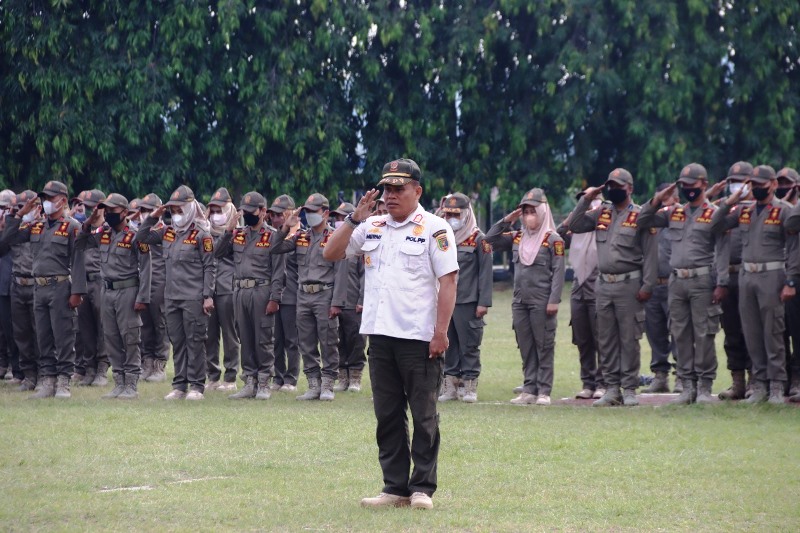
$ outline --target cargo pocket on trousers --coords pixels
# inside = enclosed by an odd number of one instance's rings
[[[207,339],[207,320],[197,320],[194,325],[194,329],[193,336],[195,342],[205,342]]]
[[[706,327],[706,335],[716,335],[721,330],[721,323],[722,307],[718,304],[711,304],[708,309]]]
[[[137,326],[128,328],[125,334],[125,344],[130,346],[131,345],[138,345],[141,340],[141,328]]]
[[[273,328],[275,321],[275,315],[268,315],[266,314],[261,317],[259,326],[263,329]]]
[[[643,336],[646,314],[644,309],[635,313],[635,340],[641,340]]]

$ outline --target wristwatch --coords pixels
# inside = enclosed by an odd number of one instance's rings
[[[356,229],[360,224],[364,222],[363,220],[361,221],[355,221],[352,216],[352,212],[344,218],[344,220],[351,228]]]
[[[790,288],[796,288],[797,283],[796,282],[796,281],[792,279],[788,279],[785,281],[785,285]]]

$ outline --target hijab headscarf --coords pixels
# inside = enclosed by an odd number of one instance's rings
[[[206,216],[209,222],[211,235],[216,237],[221,235],[225,232],[226,228],[232,217],[238,217],[236,208],[232,202],[228,202],[221,206],[221,213],[225,215],[225,222],[221,225],[214,224],[211,217],[210,206],[206,212]]]
[[[556,231],[556,227],[548,203],[545,201],[534,207],[536,214],[541,221],[540,226],[535,230],[528,229],[523,217],[522,224],[522,236],[519,247],[519,254],[520,262],[526,266],[530,266],[534,261],[539,252],[542,243],[547,233]]]
[[[467,208],[461,208],[461,214],[462,226],[456,231],[454,231],[454,237],[456,245],[457,245],[467,240],[478,228],[476,219],[471,202],[470,202]]]
[[[570,253],[570,263],[574,269],[576,283],[579,285],[585,282],[598,266],[597,249],[594,231],[584,233],[573,233],[571,238]],[[602,202],[601,199],[597,198],[591,202],[591,209],[599,208]]]
[[[211,230],[209,221],[206,218],[202,207],[196,199],[185,203],[181,206],[183,214],[183,218],[180,225],[173,220],[173,224],[178,231],[182,232],[188,229],[191,225],[193,223],[202,230],[210,233]]]

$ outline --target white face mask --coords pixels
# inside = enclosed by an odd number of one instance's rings
[[[46,214],[49,215],[53,214],[57,209],[54,203],[49,200],[45,200],[43,203],[43,209]]]
[[[448,218],[447,221],[450,225],[453,230],[456,231],[462,228],[463,226],[463,221],[459,218]]]
[[[211,223],[217,226],[221,226],[227,223],[228,217],[223,213],[213,213],[210,218],[211,218]]]
[[[344,223],[344,221],[342,220],[340,221],[335,221],[334,226],[337,229],[343,225]]]
[[[172,223],[179,226],[183,220],[184,216],[181,214],[174,213],[171,216]]]
[[[313,227],[317,226],[323,222],[323,215],[316,213],[312,213],[306,212],[306,220],[309,226]]]
[[[538,229],[541,224],[540,219],[536,215],[532,215],[528,214],[530,215],[525,215],[523,220],[525,225],[529,230],[534,231]]]
[[[138,230],[139,226],[140,226],[140,222],[137,217],[137,219],[132,219],[128,220],[128,224],[129,228],[135,231]]]
[[[730,193],[733,194],[740,190],[742,191],[741,194],[742,197],[749,195],[749,186],[744,183],[740,182],[730,182],[729,185]]]
[[[30,211],[32,212],[27,213],[22,217],[22,221],[28,223],[35,221],[36,215],[35,211]]]

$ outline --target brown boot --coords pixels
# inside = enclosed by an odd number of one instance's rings
[[[40,399],[53,397],[55,394],[55,390],[56,376],[48,376],[46,377],[41,377],[38,384],[39,390],[32,395],[27,398],[31,399]]]
[[[57,377],[55,390],[54,397],[61,399],[68,399],[71,397],[70,386],[70,375],[59,375]]]
[[[338,373],[337,382],[333,389],[336,392],[342,392],[348,390],[349,386],[349,376],[347,368],[339,368]]]
[[[142,364],[141,373],[139,377],[140,380],[146,380],[153,373],[154,367],[154,359],[150,357],[142,358]]]
[[[768,403],[775,405],[784,405],[784,396],[785,382],[781,381],[771,380],[770,385]]]
[[[796,395],[800,395],[800,375],[796,375],[791,378],[788,394],[791,397]]]
[[[745,398],[746,387],[745,378],[745,371],[741,370],[737,371],[731,371],[732,381],[731,387],[720,393],[718,396],[720,400],[740,400]]]
[[[152,373],[145,379],[149,383],[158,383],[162,382],[166,380],[166,375],[165,371],[166,361],[155,359],[153,361],[153,368]]]
[[[653,380],[648,387],[640,392],[649,394],[662,393],[669,393],[670,391],[669,387],[668,374],[667,372],[656,372]]]
[[[270,375],[259,375],[257,381],[257,390],[255,395],[255,399],[260,400],[266,400],[270,399],[271,395],[271,391],[269,383],[270,379]]]
[[[253,376],[248,376],[246,379],[246,383],[244,387],[239,391],[233,394],[228,396],[228,398],[233,400],[254,398],[257,392],[256,378]]]
[[[115,386],[112,390],[102,396],[101,395],[101,399],[114,399],[124,392],[125,388],[125,375],[121,372],[113,372],[112,376]]]
[[[439,402],[453,401],[458,399],[457,390],[458,384],[457,386],[458,379],[456,376],[452,376],[446,375],[444,381],[442,392],[438,399]]]
[[[107,373],[109,369],[108,363],[101,362],[98,365],[95,377],[91,383],[91,386],[100,387],[108,385],[108,380]]]
[[[334,400],[335,396],[333,388],[334,382],[334,378],[325,376],[323,376],[321,380],[321,389],[320,391],[319,400],[326,401],[330,401]]]
[[[714,401],[712,394],[712,380],[708,379],[699,379],[698,384],[696,402],[701,404],[706,403],[713,403]]]
[[[309,377],[308,382],[309,386],[307,391],[303,394],[295,398],[300,401],[315,400],[320,400],[321,389],[320,378],[313,378]]]
[[[361,392],[362,369],[349,369],[349,385],[347,390],[350,392]]]
[[[96,376],[96,369],[92,368],[87,368],[84,375],[81,380],[76,383],[79,386],[91,386]]]
[[[768,382],[754,379],[751,381],[752,394],[743,402],[749,404],[754,404],[763,402],[767,401],[768,397],[768,392],[767,390]]]
[[[682,391],[677,398],[676,398],[668,403],[679,405],[688,405],[694,403],[697,397],[696,382],[690,379],[682,379]]]
[[[754,378],[751,370],[749,368],[747,371],[747,376],[745,392],[745,399],[749,399],[753,392],[753,386]]]
[[[139,398],[138,391],[138,382],[141,376],[137,375],[127,374],[124,377],[124,389],[117,397],[118,399],[125,400],[134,400]]]

